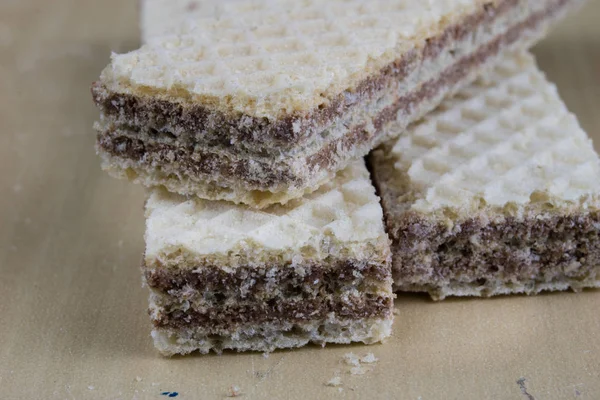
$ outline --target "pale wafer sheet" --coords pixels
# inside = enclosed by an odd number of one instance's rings
[[[428,214],[448,207],[464,212],[484,206],[504,207],[510,204],[521,207],[532,202],[546,202],[556,207],[587,199],[586,195],[597,194],[600,188],[600,165],[591,141],[561,100],[554,85],[548,82],[530,55],[521,55],[506,58],[490,73],[442,104],[440,108],[409,129],[408,134],[400,138],[393,147],[394,167],[401,174],[406,174],[415,200],[409,209]]]
[[[177,97],[198,99],[255,116],[277,117],[281,111],[310,110],[325,102],[328,96],[335,95],[363,80],[411,49],[415,42],[440,33],[445,28],[482,6],[484,0],[445,0],[431,1],[409,0],[381,1],[272,1],[205,1],[191,7],[181,2],[173,2],[173,7],[165,7],[166,1],[147,0],[144,7],[149,27],[144,27],[149,44],[131,53],[113,56],[111,67],[105,71],[107,77],[134,90],[148,88],[175,93]],[[170,23],[162,22],[153,9],[165,9]]]
[[[556,89],[537,68],[531,55],[523,53],[507,57],[492,71],[411,127],[405,136],[376,150],[372,156],[374,178],[380,189],[389,232],[393,241],[393,270],[396,287],[401,290],[428,291],[436,300],[451,295],[488,295],[514,293],[536,293],[542,290],[580,289],[599,286],[600,240],[598,233],[600,225],[600,162],[591,141],[561,100]]]
[[[354,163],[316,191],[304,197],[291,201],[286,206],[276,205],[262,211],[225,202],[208,201],[196,198],[187,198],[161,190],[154,190],[147,201],[146,262],[151,267],[158,261],[168,265],[173,254],[180,254],[191,259],[191,263],[214,262],[227,267],[237,263],[260,263],[277,259],[283,262],[308,260],[319,261],[333,256],[356,258],[372,257],[387,246],[387,238],[383,225],[382,210],[363,160]]]

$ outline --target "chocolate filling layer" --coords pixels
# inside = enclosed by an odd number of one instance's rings
[[[519,4],[520,0],[503,0],[496,6],[490,3],[484,5],[482,10],[465,18],[461,23],[448,27],[440,36],[428,38],[419,58],[414,50],[383,68],[378,74],[363,81],[355,88],[340,94],[327,105],[322,105],[304,115],[290,115],[275,121],[242,114],[226,114],[208,109],[201,105],[185,105],[164,100],[139,98],[132,95],[107,92],[100,82],[95,82],[92,87],[93,100],[105,114],[117,118],[121,116],[141,127],[150,127],[157,131],[203,132],[206,138],[212,138],[205,145],[232,146],[236,143],[263,143],[288,148],[308,139],[312,134],[318,134],[353,107],[360,107],[365,100],[377,97],[394,83],[404,78],[413,69],[418,67],[417,59],[426,60],[434,58],[454,42],[462,40],[473,31],[477,26],[491,22]],[[493,51],[497,53],[500,42],[511,43],[527,28],[533,27],[562,8],[570,0],[558,0],[550,4],[544,11],[533,14],[525,21],[511,28],[498,43]],[[414,93],[415,99],[400,99],[398,103],[417,101],[428,96]],[[484,58],[492,51],[481,49],[477,58]],[[431,81],[429,90],[434,90],[440,85]],[[469,64],[476,65],[465,61],[461,68]],[[466,75],[468,71],[462,70],[462,76]],[[400,104],[397,109],[403,108]]]
[[[590,271],[596,269],[600,275],[600,212],[594,211],[586,214],[557,216],[546,219],[531,217],[521,220],[510,217],[500,223],[489,223],[476,219],[469,219],[459,224],[450,233],[444,225],[412,215],[406,215],[396,224],[393,214],[388,214],[388,230],[393,239],[393,273],[396,284],[445,284],[449,281],[476,282],[483,286],[487,280],[514,282],[536,280],[541,281],[560,278],[576,279],[588,276]]]
[[[533,14],[525,21],[512,27],[503,35],[490,42],[444,71],[438,78],[428,81],[417,90],[400,98],[374,118],[375,131],[369,131],[363,126],[355,126],[342,138],[332,141],[317,152],[305,160],[310,167],[329,168],[340,162],[334,155],[352,150],[358,146],[369,144],[373,147],[384,135],[386,125],[395,120],[398,113],[410,114],[415,105],[439,95],[441,88],[453,86],[468,76],[470,71],[501,51],[502,47],[513,43],[527,30],[533,28],[553,14],[558,12],[569,0],[558,0],[543,11]],[[196,150],[192,147],[183,148],[166,144],[148,144],[140,140],[108,133],[100,133],[98,139],[98,146],[109,154],[138,161],[146,165],[166,164],[181,165],[182,173],[189,177],[196,177],[199,173],[214,176],[215,172],[225,179],[241,179],[249,185],[259,190],[267,190],[271,187],[282,185],[303,185],[301,178],[285,167],[273,168],[272,162],[253,159],[252,164],[261,165],[261,174],[251,173],[249,160],[230,161],[222,156]],[[178,124],[192,124],[188,129],[198,129],[203,123],[202,115],[206,114],[206,110],[189,111],[168,102],[169,106],[162,105],[152,112],[160,112],[160,107],[164,108],[165,121],[176,120]],[[451,28],[438,38],[429,41],[424,50],[426,57],[433,57],[441,52],[447,44],[468,34],[472,28],[465,24]],[[125,112],[135,118],[137,113],[142,113],[146,106],[137,100],[124,98],[114,98],[110,100],[95,95],[101,107],[113,108],[112,113],[118,113],[120,107],[112,104],[124,104]],[[294,141],[290,121],[275,124],[259,125],[255,129],[266,129],[279,140]],[[517,0],[506,0],[496,9],[489,7],[480,15],[470,17],[473,24],[492,18],[517,3]],[[410,60],[405,59],[385,69],[385,74],[398,73],[397,79],[401,79]],[[370,89],[364,89],[365,94],[376,90],[376,81],[380,84],[390,78],[383,74],[376,78],[372,78],[367,85]],[[322,118],[334,118],[336,107],[328,113],[319,110],[314,117],[315,122]],[[245,137],[241,140],[252,140]],[[288,128],[281,128],[290,124]],[[96,94],[100,91],[93,90]]]
[[[303,296],[306,300],[327,294],[333,294],[341,290],[348,285],[358,286],[366,280],[384,283],[391,278],[390,265],[370,262],[346,260],[337,262],[327,268],[317,265],[308,264],[295,266],[285,265],[272,268],[268,266],[262,267],[239,267],[230,272],[225,271],[217,267],[203,266],[195,270],[171,270],[163,268],[148,269],[143,264],[142,268],[148,286],[160,292],[177,295],[181,292],[189,293],[193,291],[203,296],[210,294],[211,300],[259,298]]]
[[[180,310],[168,311],[159,314],[153,322],[156,327],[182,328],[199,326],[203,326],[211,332],[230,329],[243,324],[256,324],[272,322],[278,322],[297,323],[327,319],[329,313],[335,313],[336,318],[347,319],[361,319],[373,317],[385,318],[391,314],[392,298],[368,294],[358,300],[336,301],[319,298],[309,301],[303,299],[299,301],[287,301],[275,300],[268,302],[260,302],[249,305],[237,305],[209,308],[202,311],[191,309],[184,311]]]

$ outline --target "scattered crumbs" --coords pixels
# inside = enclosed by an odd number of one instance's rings
[[[361,357],[360,357],[353,353],[346,353],[343,357],[344,362],[351,367],[349,373],[353,375],[362,375],[368,372],[373,370],[374,365],[378,360],[373,353],[368,353]],[[368,364],[368,368],[364,368],[366,367],[360,363]]]
[[[228,397],[236,397],[242,394],[240,389],[239,387],[235,385],[231,385],[229,389]]]
[[[337,376],[329,380],[326,384],[328,386],[337,387],[342,385],[341,377]]]
[[[360,359],[361,362],[370,364],[375,363],[379,360],[375,357],[373,353],[367,353],[365,356]]]
[[[136,376],[135,379],[135,381],[140,382],[142,381],[142,378],[138,376]]]
[[[366,370],[359,366],[355,367],[352,367],[350,371],[351,374],[354,375],[361,375],[365,374]]]
[[[351,351],[350,353],[346,353],[344,356],[344,360],[348,365],[359,366],[360,364],[360,358],[353,353]]]
[[[13,186],[13,190],[16,194],[17,193],[21,192],[22,188],[22,185],[20,184],[16,184],[14,185]]]
[[[157,382],[153,382],[152,381],[151,386],[157,386],[161,384]]]
[[[91,385],[87,387],[90,391],[95,389],[95,387]]]

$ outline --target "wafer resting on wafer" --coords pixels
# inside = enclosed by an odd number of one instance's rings
[[[104,167],[110,174],[150,186],[164,185],[169,191],[211,199],[223,199],[260,208],[275,203],[283,203],[312,191],[334,177],[335,173],[385,140],[397,136],[410,123],[434,108],[445,97],[473,80],[477,74],[497,60],[506,49],[527,47],[544,34],[547,25],[581,0],[452,0],[431,2],[404,0],[371,2],[351,1],[306,2],[264,1],[201,2],[181,12],[175,31],[157,25],[156,34],[148,27],[148,43],[139,50],[115,56],[91,91],[101,112],[97,145]]]

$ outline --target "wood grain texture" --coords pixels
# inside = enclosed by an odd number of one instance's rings
[[[166,399],[165,392],[177,392],[180,399],[225,398],[232,384],[239,387],[245,399],[267,398],[422,399],[457,398],[535,399],[600,398],[600,292],[551,294],[534,297],[506,297],[483,300],[450,300],[436,304],[421,296],[399,296],[394,336],[386,345],[313,347],[273,353],[267,359],[260,354],[227,354],[165,359],[154,350],[149,335],[150,325],[146,313],[146,290],[142,288],[138,266],[143,248],[143,189],[102,174],[94,150],[94,133],[91,127],[97,116],[88,88],[108,61],[110,51],[126,51],[139,45],[136,2],[79,0],[29,1],[5,0],[0,3],[0,172],[0,355],[0,399]],[[542,67],[557,84],[565,100],[600,147],[600,15],[600,2],[593,1],[562,24],[534,50]],[[363,375],[352,375],[341,357],[350,351],[362,355],[372,351],[380,360]],[[341,390],[323,384],[337,374],[342,378]]]

